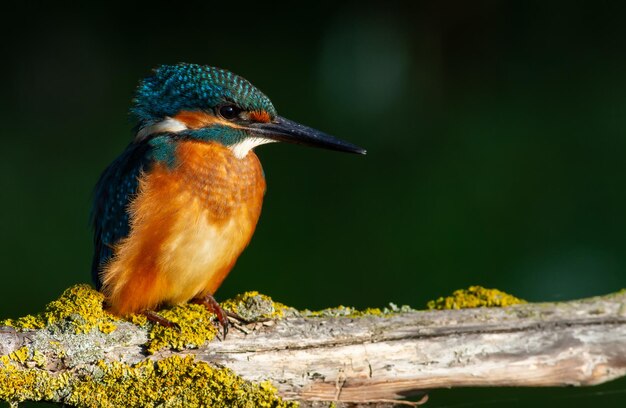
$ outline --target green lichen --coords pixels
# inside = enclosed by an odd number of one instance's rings
[[[80,284],[68,288],[58,299],[51,302],[47,305],[44,312],[34,315],[29,315],[15,319],[7,319],[0,322],[0,326],[11,326],[17,329],[39,329],[51,326],[66,326],[75,333],[89,333],[94,327],[106,334],[114,331],[120,319],[102,309],[104,296],[86,284]]]
[[[227,369],[216,369],[205,363],[196,360],[191,356],[172,356],[159,361],[145,360],[134,365],[128,365],[118,362],[110,362],[98,361],[91,372],[53,374],[36,368],[24,369],[17,366],[12,362],[0,359],[0,399],[13,404],[28,400],[35,401],[59,401],[77,407],[155,407],[159,406],[178,407],[297,407],[296,403],[283,401],[277,394],[275,389],[268,381],[257,384],[246,381]]]
[[[441,297],[435,300],[432,300],[427,303],[427,308],[431,310],[458,309],[484,307],[503,307],[518,304],[526,303],[526,301],[515,297],[511,295],[496,289],[489,289],[479,286],[471,286],[467,289],[455,290],[451,296]]]
[[[47,362],[47,358],[46,357],[43,353],[38,350],[34,349],[32,354],[31,359],[35,364],[35,366],[40,367],[44,367]]]
[[[621,296],[625,294],[626,294],[626,288],[623,288],[613,293],[606,295],[606,296],[610,297],[617,296]]]
[[[222,303],[221,306],[225,309],[234,312],[245,320],[252,321],[267,319],[276,319],[285,317],[285,315],[296,310],[278,302],[274,302],[271,298],[256,291],[250,291],[239,295]]]
[[[341,305],[336,307],[324,309],[316,311],[305,310],[301,312],[303,316],[308,317],[349,317],[354,318],[366,316],[382,316],[386,314],[384,311],[378,308],[367,308],[363,310],[360,310],[356,308]]]
[[[403,313],[413,311],[415,310],[410,307],[405,305],[399,307],[393,303],[389,303],[388,307],[382,308],[366,308],[361,310],[356,308],[341,305],[333,308],[329,308],[316,311],[304,310],[299,313],[305,317],[323,317],[327,318],[338,317],[342,317],[357,318],[369,316],[384,317],[389,317],[397,314],[398,313]]]

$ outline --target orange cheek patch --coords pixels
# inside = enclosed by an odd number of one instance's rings
[[[215,116],[205,112],[193,111],[181,111],[173,118],[176,120],[185,124],[188,128],[192,129],[196,129],[208,126],[217,123],[222,121]]]
[[[250,117],[251,120],[257,122],[267,123],[271,121],[271,118],[268,112],[263,110],[259,110],[261,111],[252,111],[249,113]]]
[[[224,119],[215,116],[209,113],[198,111],[181,111],[172,118],[184,124],[190,129],[197,129],[207,127],[214,125],[219,125],[239,129],[239,126]]]

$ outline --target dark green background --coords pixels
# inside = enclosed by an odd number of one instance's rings
[[[92,189],[101,171],[132,139],[127,111],[134,86],[154,65],[184,61],[225,67],[249,79],[270,97],[281,114],[368,148],[368,156],[361,157],[288,145],[269,145],[257,149],[266,173],[268,189],[260,222],[251,244],[217,295],[220,300],[246,290],[258,290],[295,307],[316,309],[335,305],[384,306],[390,301],[422,308],[428,300],[472,284],[496,287],[532,301],[569,299],[606,293],[626,286],[626,27],[622,2],[508,2],[504,1],[384,3],[253,4],[206,1],[202,3],[95,4],[69,8],[25,2],[3,8],[1,85],[0,235],[2,286],[0,318],[38,311],[71,284],[88,281],[92,247],[88,219]],[[625,380],[597,388],[547,390],[501,389],[434,391],[428,406],[623,406]]]

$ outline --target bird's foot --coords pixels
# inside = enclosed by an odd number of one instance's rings
[[[195,298],[190,301],[191,303],[200,304],[204,306],[210,312],[216,315],[217,319],[223,330],[223,334],[222,338],[225,339],[228,332],[228,329],[230,324],[228,318],[230,312],[225,311],[219,304],[212,295],[206,295],[206,296]]]
[[[180,330],[180,326],[176,323],[169,320],[165,318],[153,311],[144,311],[143,313],[149,321],[151,321],[162,326],[170,328],[174,328],[178,330]]]
[[[244,318],[238,314],[234,312],[226,310],[225,312],[229,318],[235,320],[239,323],[244,325],[251,324],[251,323],[259,321],[260,320],[253,320],[255,321],[248,320]]]

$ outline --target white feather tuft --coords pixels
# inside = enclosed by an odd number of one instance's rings
[[[186,125],[182,122],[170,117],[166,117],[164,120],[143,128],[137,133],[135,140],[139,141],[143,140],[153,134],[166,132],[175,133],[188,129]]]

